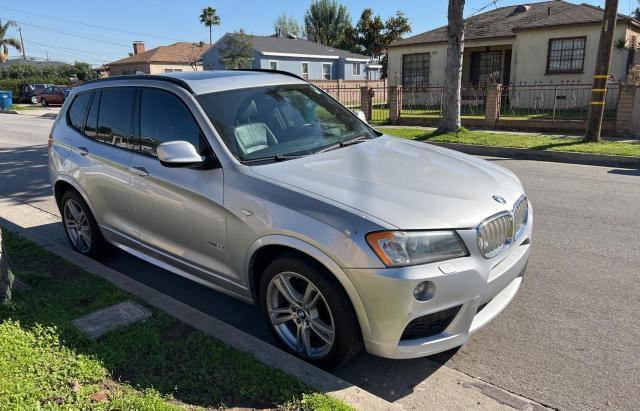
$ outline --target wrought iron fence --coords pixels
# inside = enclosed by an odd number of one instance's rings
[[[529,120],[534,119],[562,121],[573,120],[586,120],[590,106],[592,85],[575,82],[563,82],[558,84],[526,83],[521,83],[503,87],[501,93],[500,116],[503,119]],[[605,119],[610,120],[615,118],[620,89],[619,84],[611,84],[607,87],[605,103]]]
[[[404,87],[402,93],[402,104],[401,117],[413,117],[436,118],[441,117],[444,88],[440,86],[429,86],[427,87]],[[482,117],[485,115],[486,97],[486,87],[480,86],[466,85],[461,88],[461,115],[464,117]]]
[[[354,111],[362,110],[361,109],[360,92],[360,88],[349,88],[327,87],[319,87],[325,92],[348,108]]]
[[[388,87],[375,87],[370,89],[371,107],[371,122],[379,124],[382,123],[387,123],[389,120],[389,112]]]

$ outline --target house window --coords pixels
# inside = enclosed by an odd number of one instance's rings
[[[360,76],[361,74],[361,67],[360,63],[353,63],[352,66],[352,74],[355,76]]]
[[[323,79],[326,80],[331,80],[331,63],[324,63],[322,66],[322,71]]]
[[[427,85],[429,84],[430,58],[430,53],[417,53],[415,54],[406,54],[402,56],[402,85],[405,87]]]
[[[164,73],[181,72],[182,72],[182,69],[172,69],[168,68],[170,69],[164,69]]]
[[[547,60],[547,74],[566,73],[579,73],[583,72],[584,64],[586,41],[586,37],[576,37],[574,38],[568,38],[550,39],[549,42]]]
[[[269,64],[270,69],[273,70],[278,70],[278,62],[276,61],[270,61]]]
[[[307,62],[302,62],[301,65],[301,73],[303,78],[308,80],[309,78],[309,63]]]
[[[500,82],[502,75],[502,50],[496,51],[472,52],[470,56],[470,82],[473,84],[484,84],[492,82]]]

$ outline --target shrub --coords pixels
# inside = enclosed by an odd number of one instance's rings
[[[27,83],[46,83],[60,85],[69,85],[72,78],[82,82],[96,78],[96,74],[88,63],[77,62],[72,65],[55,66],[14,65],[6,67],[0,66],[0,89],[5,90],[9,90],[14,93],[14,97],[18,95],[18,84]]]

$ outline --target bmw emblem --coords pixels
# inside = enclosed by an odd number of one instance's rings
[[[492,197],[494,201],[495,201],[500,204],[506,204],[506,200],[501,196],[497,195],[493,195]]]

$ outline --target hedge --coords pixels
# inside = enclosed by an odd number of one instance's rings
[[[72,78],[82,82],[96,78],[96,74],[88,63],[77,62],[72,65],[56,66],[43,66],[25,65],[21,64],[4,67],[0,64],[0,89],[13,91],[15,98],[19,93],[18,85],[24,83],[43,83],[61,85],[69,85]]]

